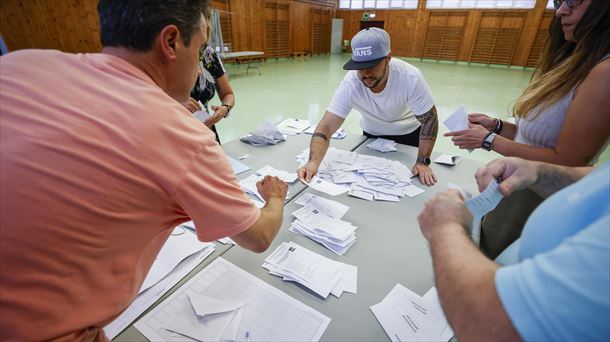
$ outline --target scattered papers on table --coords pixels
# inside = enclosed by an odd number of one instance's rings
[[[250,167],[244,164],[237,160],[230,157],[228,157],[229,160],[231,164],[231,166],[235,175],[242,173],[251,169]]]
[[[103,328],[105,333],[110,339],[115,338],[152,305],[204,260],[214,252],[214,243],[204,243],[198,242],[203,245],[207,245],[207,247],[181,261],[172,271],[155,284],[139,294],[131,304],[113,321]],[[187,231],[187,233],[193,241],[197,240],[196,236],[191,232]],[[168,242],[177,237],[182,237],[178,240],[183,240],[184,235],[170,236]]]
[[[310,187],[321,192],[323,192],[333,196],[339,195],[348,191],[349,189],[345,187],[337,185],[333,183],[320,178],[318,176],[314,176],[309,183],[305,183]]]
[[[439,302],[437,293],[435,288],[432,288],[423,298],[398,283],[381,302],[369,307],[392,341],[447,341],[453,336],[453,332],[447,322]]]
[[[296,218],[289,229],[289,231],[306,236],[315,241],[323,245],[338,255],[343,255],[356,241],[355,231],[357,227],[348,222],[339,219],[349,208],[337,202],[325,199],[309,194],[305,194],[298,199],[296,203],[304,206],[293,212],[292,216]],[[334,218],[331,214],[337,216],[339,216]]]
[[[239,139],[242,141],[248,143],[254,146],[273,145],[285,140],[285,136],[280,132],[276,126],[269,122],[263,122],[254,130],[248,134]]]
[[[150,341],[184,341],[195,335],[207,341],[319,341],[331,319],[222,258],[218,258],[182,286],[138,321],[134,326]],[[197,331],[186,330],[197,326]]]
[[[266,258],[262,267],[268,270],[270,274],[283,277],[284,280],[297,282],[310,289],[323,298],[327,298],[330,293],[338,297],[344,292],[356,293],[357,289],[357,267],[329,259],[308,250],[293,242],[283,242],[270,256]]]
[[[331,138],[334,139],[343,139],[347,134],[344,128],[339,128],[336,132],[332,134]],[[310,126],[306,131],[305,129],[304,133],[309,134],[313,134],[317,125],[318,124]]]
[[[377,138],[377,139],[367,145],[366,146],[371,149],[376,150],[380,152],[388,152],[397,151],[397,147],[394,147],[398,144],[392,140],[385,139],[381,138]]]
[[[368,200],[399,201],[401,197],[408,196],[412,197],[425,191],[411,184],[412,171],[402,163],[384,158],[360,154],[330,147],[319,167],[317,176],[313,178],[309,185],[318,190],[332,195],[345,192],[344,188],[349,191],[348,195]],[[325,183],[321,190],[311,185],[318,178],[342,187],[340,191],[327,191],[329,187]],[[305,150],[295,157],[300,164],[304,165],[309,157],[309,148]]]
[[[256,175],[257,174],[264,177],[265,175],[275,176],[282,180],[283,182],[288,183],[292,183],[297,180],[298,177],[296,173],[291,173],[286,171],[280,170],[278,170],[268,165],[266,165],[256,171]]]
[[[283,133],[289,135],[295,135],[303,133],[307,129],[311,126],[311,120],[296,119],[290,118],[286,119],[277,125],[278,129]]]
[[[462,157],[458,156],[453,156],[446,154],[442,154],[433,161],[435,163],[448,165],[453,166],[457,165],[462,159]]]

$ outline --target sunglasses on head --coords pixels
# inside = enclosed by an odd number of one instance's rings
[[[568,4],[566,5],[571,9],[579,5],[584,1],[582,0],[553,0],[553,2],[555,10],[558,10],[564,2]]]

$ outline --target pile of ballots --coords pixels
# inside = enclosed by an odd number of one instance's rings
[[[254,130],[248,134],[240,138],[241,141],[248,143],[254,146],[274,145],[286,139],[286,137],[276,126],[269,122],[263,122]]]
[[[404,196],[413,197],[425,191],[411,184],[412,172],[407,166],[399,162],[384,158],[356,153],[331,147],[327,152],[318,169],[318,177],[333,183],[350,187],[349,195],[371,201],[373,200],[397,202]],[[309,160],[309,147],[295,157],[302,166]]]
[[[283,242],[274,252],[265,259],[262,267],[268,270],[270,274],[282,277],[283,280],[297,282],[308,288],[324,299],[330,294],[339,297],[345,292],[356,293],[357,289],[357,267],[329,259],[311,251],[293,242]]]
[[[303,206],[291,214],[296,218],[289,229],[289,231],[305,236],[323,245],[338,255],[343,255],[356,241],[355,231],[357,227],[348,222],[341,220],[341,217],[346,213],[349,208],[341,203],[323,198],[309,193],[306,193],[297,199],[296,203]]]

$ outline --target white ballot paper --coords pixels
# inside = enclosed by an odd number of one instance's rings
[[[447,118],[443,123],[447,128],[450,132],[459,131],[463,130],[468,129],[468,114],[464,106],[462,104],[458,109]],[[467,149],[470,153],[474,150],[471,149]]]
[[[309,186],[321,192],[334,196],[342,194],[348,191],[349,189],[348,187],[340,186],[320,178],[318,176],[314,176],[309,183],[305,183]]]
[[[203,122],[205,122],[208,118],[212,117],[211,116],[206,109],[206,107],[200,102],[202,101],[198,101],[199,106],[200,104],[201,109],[191,114],[200,121]]]
[[[278,129],[283,133],[289,135],[295,135],[303,133],[303,132],[312,125],[310,120],[299,119],[293,118],[288,118],[283,121],[277,125]]]
[[[482,217],[495,208],[502,199],[503,197],[498,188],[499,184],[497,180],[493,180],[481,194],[473,197],[471,194],[455,184],[449,183],[449,188],[458,190],[467,198],[466,205],[473,215],[473,220],[471,236],[474,242],[478,245],[480,241],[480,233],[481,229],[480,225]]]
[[[398,144],[392,140],[390,140],[382,138],[377,138],[377,139],[367,145],[366,146],[371,149],[376,150],[380,152],[388,152],[397,151],[397,147],[394,147]]]
[[[305,193],[296,200],[296,204],[303,206],[310,206],[323,212],[329,216],[336,219],[341,219],[344,215],[349,209],[349,207],[341,203],[308,193]]]
[[[211,338],[205,341],[319,341],[331,319],[323,315],[222,258],[218,258],[188,281],[175,292],[135,323],[135,327],[150,341],[185,341],[190,339],[181,333],[186,333],[185,323],[201,324],[202,320],[207,323],[218,316],[223,322],[216,321],[213,325],[213,331],[197,331],[192,334],[206,334]],[[169,329],[181,330],[180,334]]]
[[[462,159],[462,157],[458,156],[453,156],[446,154],[442,154],[433,161],[435,163],[448,165],[453,166],[457,165]]]
[[[373,313],[386,332],[391,341],[448,341],[447,335],[450,330],[440,306],[434,303],[433,293],[426,300],[400,284],[396,284],[387,296],[381,302],[370,307]]]
[[[458,131],[468,129],[468,114],[464,106],[462,104],[458,109],[447,118],[443,123],[450,132]]]
[[[268,270],[270,274],[283,277],[284,280],[297,282],[310,289],[323,298],[327,298],[330,293],[338,297],[344,291],[355,292],[357,287],[357,267],[331,260],[309,250],[293,242],[283,242],[271,255],[266,258],[262,267]]]
[[[279,178],[281,180],[286,183],[292,183],[297,180],[298,177],[296,173],[291,173],[283,170],[279,170],[272,167],[268,165],[263,166],[263,167],[256,171],[257,174],[261,176],[267,176],[265,175],[275,176]]]

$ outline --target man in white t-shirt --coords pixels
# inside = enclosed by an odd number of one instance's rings
[[[297,171],[301,180],[309,182],[316,173],[329,145],[329,138],[342,124],[352,109],[359,111],[362,116],[360,124],[366,137],[381,137],[404,144],[419,147],[418,157],[412,170],[414,175],[418,175],[422,184],[431,185],[436,184],[436,178],[430,167],[430,158],[438,131],[438,121],[436,109],[429,89],[419,69],[401,60],[391,58],[390,39],[387,32],[378,28],[368,28],[357,33],[352,40],[352,57],[344,66],[344,70],[349,70],[335,94],[324,116],[317,126],[311,140],[309,161]]]

